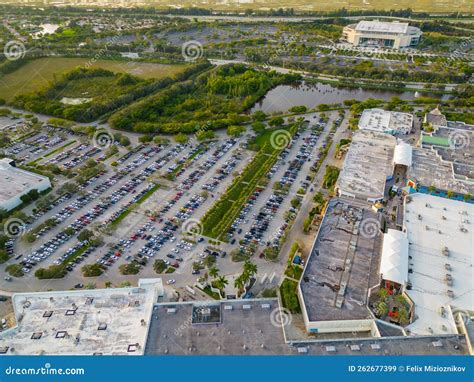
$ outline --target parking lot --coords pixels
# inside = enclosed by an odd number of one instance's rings
[[[327,134],[328,126],[317,114],[308,114],[303,128],[298,132],[267,175],[264,184],[258,186],[229,231],[227,242],[217,246],[201,235],[200,219],[225,191],[236,175],[250,163],[254,153],[246,148],[246,143],[253,138],[251,133],[238,138],[230,138],[221,132],[216,140],[205,144],[192,140],[184,145],[172,144],[165,146],[139,144],[130,151],[119,150],[119,158],[104,159],[102,150],[91,151],[90,145],[71,136],[68,140],[78,140],[65,149],[46,158],[48,162],[63,166],[80,165],[91,158],[104,164],[106,170],[87,180],[74,195],[65,194],[45,209],[36,212],[33,223],[27,229],[33,229],[45,221],[54,220],[55,224],[37,231],[37,237],[33,245],[17,239],[10,247],[17,254],[9,263],[21,263],[25,274],[22,278],[13,278],[8,287],[28,289],[44,285],[52,289],[85,285],[92,282],[98,285],[108,282],[117,285],[125,281],[133,282],[140,277],[157,277],[154,264],[157,259],[163,266],[165,282],[179,286],[193,285],[212,262],[226,275],[240,273],[241,264],[231,261],[229,254],[237,248],[244,253],[253,248],[260,275],[272,272],[278,264],[268,263],[260,252],[267,247],[277,247],[289,223],[288,216],[297,214],[299,210],[292,205],[292,199],[303,197],[306,192],[315,191],[307,172],[318,158],[321,134]],[[50,266],[63,264],[68,274],[62,279],[38,280],[34,275],[36,269]],[[80,269],[84,264],[100,263],[106,272],[98,277],[84,277]],[[96,246],[76,238],[84,228],[103,238],[104,244]],[[133,262],[140,267],[139,274],[122,275],[119,266]],[[215,256],[217,261],[207,262],[207,256]],[[63,141],[50,149],[61,147],[68,141]],[[110,165],[113,159],[116,163],[115,167]]]

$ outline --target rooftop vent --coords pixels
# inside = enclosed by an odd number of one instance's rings
[[[45,311],[43,315],[43,317],[48,318],[52,316],[53,315],[53,311]]]
[[[36,340],[41,338],[43,333],[41,332],[36,332],[32,334],[31,339]]]

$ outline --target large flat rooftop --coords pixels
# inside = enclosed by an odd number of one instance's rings
[[[408,134],[411,132],[413,124],[413,115],[409,113],[395,112],[376,108],[374,109],[367,109],[363,111],[358,124],[359,128],[363,130],[369,130],[391,134]]]
[[[378,33],[376,32],[395,34],[402,34],[407,33],[409,24],[408,23],[394,22],[385,22],[377,20],[365,20],[359,22],[356,27],[356,31],[361,32],[369,32]]]
[[[393,174],[393,167],[394,151],[396,144],[396,138],[387,134],[374,132],[366,130],[360,130],[353,135],[352,142],[345,159],[344,164],[337,181],[336,186],[341,195],[352,195],[357,198],[362,200],[373,199],[380,199],[384,197],[385,189],[387,178]]]
[[[408,282],[410,286],[407,291],[408,296],[412,299],[415,305],[415,321],[407,327],[410,332],[422,335],[452,333],[456,333],[455,323],[449,311],[448,305],[453,311],[460,310],[474,310],[474,270],[473,266],[474,254],[474,205],[465,202],[424,194],[417,193],[407,196],[405,204],[404,225],[409,243],[409,265]]]
[[[432,147],[430,148],[413,148],[412,153],[412,165],[409,170],[408,175],[410,179],[416,180],[419,184],[427,187],[432,186],[444,191],[451,190],[458,193],[474,195],[474,166],[451,162],[442,158],[440,151],[447,153],[447,150]],[[459,173],[466,173],[470,178],[456,176],[455,171]]]
[[[14,167],[9,164],[10,160],[6,159],[2,159],[0,162],[0,205],[7,202],[11,199],[20,194],[37,186],[45,182],[49,183],[49,179],[47,177],[30,172]]]
[[[364,355],[390,355],[417,354],[421,355],[468,354],[468,346],[464,336],[455,335],[418,337],[408,336],[350,339],[311,341],[294,341],[285,344],[282,327],[274,322],[275,312],[279,305],[276,299],[253,299],[255,300],[204,301],[197,303],[167,303],[155,305],[146,347],[144,355],[315,355],[334,355],[341,354]],[[220,308],[220,323],[193,323],[196,316],[192,313],[204,307],[215,311],[216,306]],[[269,305],[262,309],[262,305]]]
[[[154,307],[152,319],[145,354],[150,355],[182,354],[193,355],[201,354],[206,355],[233,355],[256,354],[268,355],[288,353],[288,345],[284,342],[282,326],[275,323],[273,318],[275,309],[278,309],[278,301],[274,299],[261,299],[257,300],[237,300],[225,302],[212,301],[212,302],[193,303],[159,304]],[[214,320],[202,320],[202,313],[195,314],[203,311]]]
[[[340,199],[332,199],[328,205],[304,272],[300,285],[305,307],[309,321],[355,320],[360,319],[368,319],[372,317],[367,306],[368,289],[379,282],[380,249],[382,234],[378,232],[380,225],[378,216],[371,211],[348,203]]]
[[[156,300],[156,289],[152,283],[139,288],[128,288],[36,293],[22,293],[13,295],[13,304],[18,326],[0,334],[0,346],[2,352],[11,355],[36,355],[45,354],[68,355],[88,355],[97,354],[120,355],[143,355],[153,304]]]

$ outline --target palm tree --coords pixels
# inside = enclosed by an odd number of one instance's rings
[[[432,194],[436,189],[437,188],[433,185],[432,185],[428,187],[428,190],[429,194]]]
[[[219,270],[215,267],[213,267],[209,269],[209,274],[212,278],[216,279],[219,273]]]
[[[464,198],[465,201],[468,201],[472,199],[472,195],[468,193],[466,194],[465,194],[463,198]]]
[[[242,290],[245,284],[245,282],[242,274],[241,276],[237,277],[234,281],[234,287],[240,291],[241,290]]]
[[[448,190],[447,192],[447,196],[448,198],[452,198],[454,195],[454,191],[452,190]]]
[[[108,281],[106,282],[105,283],[105,288],[111,288],[112,286],[112,282]]]
[[[248,260],[246,260],[244,264],[244,273],[247,273],[249,277],[249,278],[257,273],[258,270],[257,265]]]
[[[214,287],[218,289],[220,294],[220,297],[224,297],[222,291],[223,293],[223,290],[228,283],[228,281],[224,276],[220,276],[213,282]]]

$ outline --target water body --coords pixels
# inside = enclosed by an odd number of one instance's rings
[[[424,94],[410,91],[402,92],[379,90],[373,90],[358,88],[339,88],[329,84],[318,83],[312,84],[302,82],[301,84],[289,85],[281,85],[269,91],[264,98],[257,103],[251,110],[251,112],[261,110],[268,113],[280,111],[284,112],[293,106],[304,105],[309,108],[313,108],[321,104],[328,104],[341,103],[345,100],[352,99],[363,101],[371,98],[387,100],[395,96],[403,100],[412,100],[419,96],[427,96],[436,97],[444,100],[448,98],[448,95],[439,96],[430,94]]]

